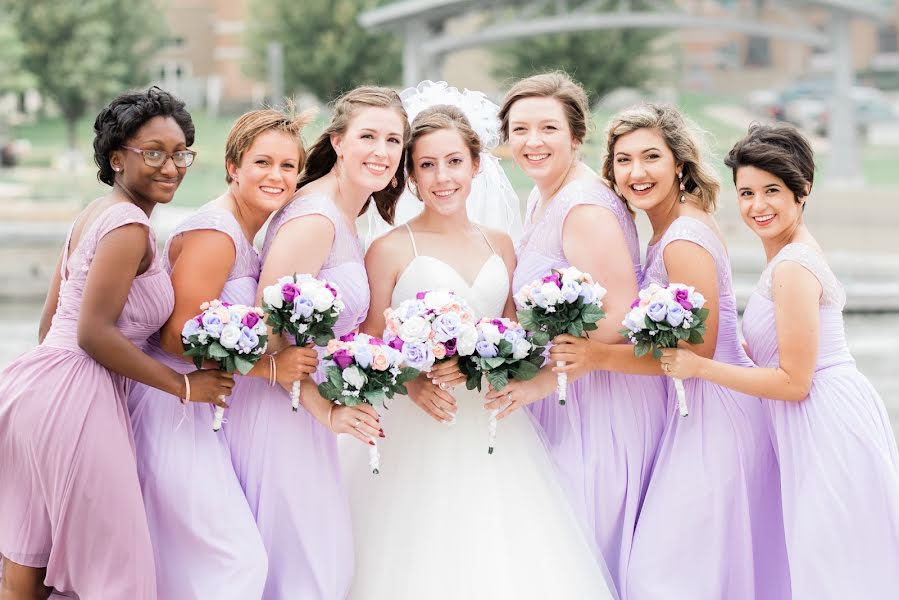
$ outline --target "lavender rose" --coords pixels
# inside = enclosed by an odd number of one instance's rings
[[[647,315],[654,321],[658,323],[664,320],[667,312],[667,307],[666,303],[662,302],[654,302],[647,307]]]

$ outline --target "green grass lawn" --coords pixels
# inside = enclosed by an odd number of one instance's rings
[[[22,159],[22,169],[0,171],[0,182],[25,182],[32,191],[28,196],[35,201],[79,198],[84,204],[109,189],[97,182],[93,165],[93,116],[81,120],[77,126],[78,146],[87,164],[76,173],[64,172],[54,167],[66,150],[66,130],[62,119],[46,119],[37,123],[17,127],[15,137],[29,140],[32,146],[30,153]],[[235,115],[213,117],[199,111],[193,115],[196,129],[196,140],[192,148],[199,153],[176,195],[175,203],[182,206],[199,206],[224,191],[224,144]],[[738,128],[708,116],[704,109],[711,104],[734,103],[734,99],[711,95],[683,94],[677,102],[681,109],[707,132],[716,166],[724,179],[729,180],[731,175],[723,164],[722,156],[745,131],[745,127]],[[899,184],[899,170],[895,169],[895,156],[899,148],[879,148],[867,146],[862,149],[863,172],[868,185],[886,186]],[[604,110],[594,114],[592,132],[580,153],[587,163],[598,170],[604,148],[604,129],[612,114]],[[503,163],[514,187],[521,192],[529,189],[532,184],[510,159],[505,159]],[[322,114],[306,129],[304,137],[309,145],[325,127],[327,115]],[[818,156],[819,177],[826,176],[827,154]]]

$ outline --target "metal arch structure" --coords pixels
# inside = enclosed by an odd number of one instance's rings
[[[410,87],[427,78],[437,78],[443,57],[454,51],[539,35],[631,28],[672,29],[699,29],[736,32],[748,35],[788,40],[832,50],[834,92],[829,131],[831,149],[829,171],[830,183],[852,185],[862,181],[855,119],[849,95],[854,77],[850,40],[850,23],[853,18],[883,19],[890,15],[890,0],[790,0],[789,5],[798,13],[804,8],[825,9],[831,16],[829,29],[825,31],[808,26],[786,26],[763,21],[737,1],[729,10],[719,6],[713,15],[701,9],[709,3],[659,1],[643,2],[648,8],[635,9],[630,0],[588,2],[572,10],[566,0],[400,0],[360,14],[359,23],[370,30],[393,31],[403,36],[403,84]],[[489,15],[483,27],[463,35],[452,35],[445,32],[446,21],[469,11]]]

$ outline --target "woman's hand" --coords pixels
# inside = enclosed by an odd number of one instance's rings
[[[384,432],[380,425],[380,419],[376,410],[370,404],[361,404],[353,407],[338,405],[334,405],[329,418],[329,424],[332,431],[337,434],[349,434],[366,444],[373,445],[372,438],[385,437]]]
[[[434,385],[445,391],[455,386],[466,382],[466,377],[460,372],[458,355],[450,359],[439,363],[435,363],[431,370],[425,375]]]
[[[601,369],[602,361],[605,356],[605,349],[610,345],[589,338],[577,337],[567,334],[563,334],[553,338],[553,344],[550,349],[550,359],[553,366],[553,372],[558,373],[566,372],[572,374],[581,374]],[[556,366],[559,361],[565,362],[564,366]]]
[[[190,402],[210,403],[219,407],[228,408],[228,404],[221,398],[229,396],[234,385],[233,375],[218,369],[202,369],[187,374],[190,384]],[[184,398],[187,392],[186,387],[181,397]]]
[[[423,375],[406,383],[409,398],[430,416],[440,423],[445,423],[453,421],[457,407],[455,398],[446,390],[435,384]]]
[[[276,370],[276,380],[286,391],[291,392],[293,382],[306,379],[317,370],[319,360],[318,355],[314,348],[299,346],[289,346],[274,355]]]
[[[662,349],[662,354],[661,363],[663,372],[668,376],[680,379],[685,379],[698,377],[701,369],[704,358],[697,355],[692,351],[687,349]]]
[[[484,405],[486,410],[499,410],[496,420],[501,420],[518,409],[543,399],[555,390],[556,378],[551,371],[544,369],[534,378],[527,381],[510,380],[500,391],[492,389],[487,393],[486,397],[489,402]]]

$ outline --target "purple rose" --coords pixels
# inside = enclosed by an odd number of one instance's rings
[[[342,341],[345,342],[349,342],[354,340],[356,335],[355,332],[350,332],[346,334],[345,334],[339,338],[341,342]]]
[[[353,359],[345,349],[341,349],[334,353],[335,354],[331,357],[341,370],[345,369],[353,363]]]
[[[421,291],[423,292],[419,292],[415,294],[417,295],[415,296],[417,300],[424,300],[426,293],[426,292]]]
[[[253,328],[259,322],[260,318],[258,314],[251,311],[246,314],[242,319],[241,323],[244,327]]]
[[[293,303],[296,297],[300,295],[300,290],[295,284],[291,283],[285,283],[281,289],[282,296],[285,302],[289,304]]]
[[[375,346],[381,346],[385,345],[385,342],[380,338],[375,337],[371,337],[370,341],[369,339],[369,344]]]
[[[451,357],[455,355],[457,350],[457,342],[455,338],[445,341],[444,345],[446,349],[446,357]]]
[[[335,298],[339,295],[338,294],[337,290],[333,287],[332,287],[330,283],[326,283],[325,286],[332,294]]]
[[[511,329],[507,329],[501,333],[504,339],[514,346],[516,342],[520,339],[524,338],[524,334],[523,331]]]
[[[665,319],[667,312],[667,305],[663,302],[654,302],[647,307],[647,314],[655,323],[661,322]]]
[[[200,325],[196,319],[189,319],[185,324],[182,330],[181,334],[183,338],[189,338],[191,335],[198,334],[200,330]]]
[[[492,319],[491,324],[495,325],[500,333],[503,334],[507,329],[507,328],[501,319]]]
[[[630,306],[631,309],[636,308],[639,306],[640,302],[640,298],[638,296],[638,298],[634,300]]]
[[[554,272],[549,275],[543,277],[541,281],[544,283],[554,282],[557,286],[561,287],[561,279],[559,273]]]
[[[478,355],[482,358],[492,358],[497,356],[497,349],[494,345],[489,342],[485,340],[482,340],[477,342],[475,349]]]
[[[398,351],[402,351],[404,343],[402,339],[398,335],[389,341],[388,346]]]
[[[408,342],[403,345],[402,354],[405,364],[409,367],[423,371],[429,370],[433,363],[433,356],[429,351],[426,345],[421,342]]]
[[[684,320],[685,314],[685,308],[680,304],[673,301],[667,308],[666,322],[673,327],[680,326]]]
[[[227,308],[232,306],[233,304],[229,302],[223,301],[222,300],[221,305],[226,308]]]
[[[314,313],[314,301],[306,296],[300,295],[294,299],[292,312],[294,317],[298,318],[307,319]]]
[[[252,351],[256,349],[259,343],[259,337],[253,330],[248,327],[243,327],[237,343],[237,347],[240,353],[247,354],[251,353]]]
[[[432,326],[437,340],[442,343],[454,338],[458,336],[459,328],[462,323],[458,314],[454,313],[447,313],[437,317],[434,321]]]
[[[202,325],[207,332],[214,337],[218,337],[220,335],[224,325],[220,317],[212,313],[203,313],[202,321]]]
[[[686,310],[692,310],[693,304],[689,300],[689,291],[685,289],[677,289],[674,293],[674,300],[681,306]]]

